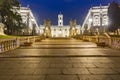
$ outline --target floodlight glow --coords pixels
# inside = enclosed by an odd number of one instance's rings
[[[72,29],[75,30],[75,28]]]
[[[89,18],[89,22],[92,22],[93,21],[92,18]]]
[[[106,22],[105,25],[108,25],[108,22]]]

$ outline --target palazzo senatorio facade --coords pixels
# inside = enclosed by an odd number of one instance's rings
[[[72,37],[76,35],[80,34],[80,30],[81,26],[76,24],[76,20],[70,20],[70,24],[68,25],[64,25],[63,22],[64,24],[63,19],[63,14],[59,13],[61,14],[58,14],[58,25],[51,25],[51,21],[49,19],[44,21],[44,25],[41,25],[40,28],[40,34],[45,36],[48,37],[53,37],[51,38],[56,37]]]

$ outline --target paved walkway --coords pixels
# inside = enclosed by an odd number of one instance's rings
[[[38,43],[34,43],[31,47],[22,47],[18,49],[4,53],[0,54],[0,80],[120,80],[120,51],[107,48],[101,48],[96,46],[96,44],[89,42],[83,42],[79,40],[76,40],[72,39],[70,40],[45,40],[41,42]]]

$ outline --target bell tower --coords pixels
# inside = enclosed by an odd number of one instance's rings
[[[58,13],[58,26],[61,26],[59,27],[63,26],[63,14],[61,14],[61,11],[59,15]]]

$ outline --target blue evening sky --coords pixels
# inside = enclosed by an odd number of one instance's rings
[[[77,20],[77,24],[83,25],[82,24],[87,14],[90,7],[93,6],[99,6],[100,4],[105,5],[109,5],[107,4],[113,1],[113,0],[24,0],[19,0],[22,6],[26,6],[29,5],[32,11],[33,12],[36,19],[39,25],[42,24],[43,24],[43,20],[46,19],[50,18],[52,22],[52,25],[57,25],[58,18],[57,17],[60,12],[64,15],[64,25],[68,25],[69,23],[69,21],[72,17],[72,19],[76,19]],[[118,0],[114,0],[118,2],[120,1]]]

